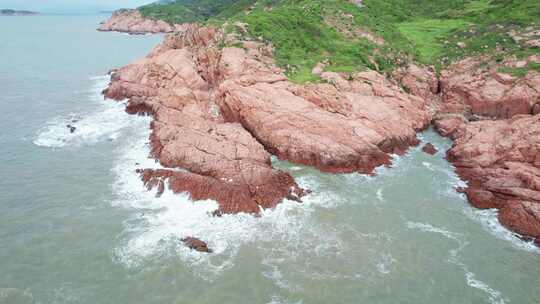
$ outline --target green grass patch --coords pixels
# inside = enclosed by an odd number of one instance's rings
[[[386,47],[376,45],[364,38],[348,38],[323,20],[323,16],[330,14],[339,14],[360,9],[356,7],[350,7],[350,3],[346,1],[284,1],[270,10],[267,6],[260,6],[254,9],[250,14],[240,17],[241,21],[247,23],[250,36],[255,37],[261,37],[274,45],[276,61],[281,66],[286,67],[288,76],[294,81],[299,82],[315,80],[319,78],[311,75],[311,71],[318,62],[324,61],[328,62],[327,70],[350,73],[367,68],[385,70],[394,67],[394,62],[391,53]]]
[[[410,22],[401,23],[397,25],[398,29],[409,39],[415,44],[419,52],[419,60],[424,63],[430,64],[445,54],[445,46],[444,42],[446,38],[455,31],[466,27],[470,24],[464,20],[456,19],[427,19]]]
[[[509,74],[516,77],[522,77],[526,76],[529,71],[535,71],[540,72],[540,63],[529,63],[527,66],[518,68],[506,67],[502,67],[498,69],[499,72]]]

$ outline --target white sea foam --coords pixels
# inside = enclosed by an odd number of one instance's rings
[[[289,301],[278,295],[272,295],[270,300],[271,301],[266,304],[301,304],[304,302],[301,300],[294,302]]]
[[[444,229],[433,226],[431,224],[425,223],[412,222],[408,221],[406,224],[408,229],[414,229],[419,230],[425,232],[429,232],[441,234],[447,238],[454,240],[459,241],[458,236],[458,235],[454,233]]]
[[[102,141],[113,141],[117,139],[121,131],[129,126],[133,121],[124,111],[125,105],[121,103],[103,99],[101,92],[107,85],[109,78],[108,76],[91,77],[91,79],[94,83],[92,87],[88,92],[88,100],[83,100],[97,107],[95,110],[89,113],[72,113],[54,118],[46,123],[48,124],[38,132],[37,136],[33,142],[38,146],[54,148],[58,148],[73,145],[77,146],[96,143]],[[75,131],[71,132],[69,126],[76,127]]]
[[[540,249],[535,245],[531,242],[527,242],[520,239],[517,235],[500,224],[498,217],[498,211],[495,209],[489,209],[485,210],[477,209],[467,205],[468,206],[464,206],[464,213],[470,218],[480,223],[484,229],[499,239],[507,241],[511,243],[513,247],[530,252],[540,254]]]
[[[469,270],[467,266],[461,261],[459,255],[464,248],[470,243],[465,240],[462,235],[447,230],[443,228],[435,227],[428,223],[408,222],[406,224],[409,229],[415,229],[420,231],[440,234],[449,239],[458,243],[458,247],[450,250],[450,257],[447,261],[458,266],[463,270],[466,283],[469,287],[475,288],[480,290],[487,294],[491,304],[505,304],[505,300],[500,292],[492,288],[486,283],[477,279],[475,274]]]
[[[422,165],[426,167],[427,169],[431,171],[435,171],[435,170],[432,164],[428,162],[424,162],[426,161],[422,162]]]
[[[215,201],[192,201],[187,194],[179,195],[167,190],[158,198],[153,191],[145,190],[135,168],[158,168],[159,164],[149,158],[148,133],[148,124],[144,117],[131,117],[141,123],[135,128],[142,131],[119,151],[121,156],[113,170],[116,176],[116,181],[113,187],[118,197],[112,204],[137,211],[134,216],[125,222],[125,230],[121,237],[122,243],[115,252],[119,261],[129,267],[136,267],[146,260],[158,256],[172,256],[180,258],[194,273],[207,280],[212,280],[224,271],[232,267],[241,245],[256,242],[263,244],[270,241],[285,244],[282,252],[278,252],[270,258],[311,250],[315,254],[325,254],[339,250],[340,240],[333,234],[324,231],[312,224],[311,215],[316,208],[324,208],[335,205],[336,201],[332,194],[323,192],[306,196],[301,204],[286,200],[271,210],[264,210],[259,218],[247,214],[225,215],[221,217],[214,217],[209,214],[218,207]],[[207,242],[214,252],[210,255],[190,250],[181,244],[180,239],[187,236],[197,237]],[[288,285],[277,267],[282,265],[274,260],[268,260],[266,273],[280,288]],[[296,181],[303,187],[314,189],[318,187],[316,179],[300,178]]]
[[[378,190],[377,188],[376,196],[379,201],[383,202],[384,200],[384,198],[383,193],[381,188],[379,188]]]
[[[489,296],[490,303],[495,304],[504,304],[505,302],[500,292],[492,288],[485,283],[476,279],[474,273],[467,271],[465,275],[466,277],[466,281],[468,286],[481,290],[488,294]]]

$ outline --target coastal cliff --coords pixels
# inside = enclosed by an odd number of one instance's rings
[[[509,3],[438,19],[418,7],[416,2],[409,2],[411,13],[430,19],[424,21],[400,15],[377,2],[365,1],[302,2],[304,6],[284,1],[271,7],[253,0],[252,6],[234,6],[240,13],[220,24],[219,17],[231,15],[230,11],[216,10],[211,25],[186,24],[162,31],[174,31],[145,58],[113,72],[105,97],[128,101],[126,111],[132,114],[149,114],[153,116],[151,140],[152,154],[165,169],[139,171],[145,184],[162,192],[167,184],[175,192],[189,192],[194,199],[215,199],[219,204],[219,213],[259,213],[261,209],[273,207],[285,198],[300,201],[308,189],[301,189],[290,175],[271,166],[270,155],[327,172],[372,174],[377,166],[391,166],[392,154],[402,154],[419,142],[415,134],[433,124],[440,133],[453,139],[454,145],[447,155],[460,177],[468,183],[468,189],[461,189],[476,208],[499,208],[499,222],[528,239],[540,240],[540,80],[538,48],[538,28],[530,23],[535,17],[537,5],[531,2]],[[423,26],[445,26],[437,37],[424,37]],[[461,4],[437,1],[431,4],[444,9],[456,9]],[[523,5],[530,5],[530,14],[506,16],[503,12],[523,13]],[[139,12],[131,11],[127,13],[141,23]],[[143,28],[122,26],[134,33]],[[386,19],[391,26],[372,21]],[[492,15],[486,22],[481,12]]]

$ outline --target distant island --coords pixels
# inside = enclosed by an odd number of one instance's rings
[[[23,10],[4,9],[0,9],[0,16],[20,16],[33,15],[37,15],[40,13],[31,11]]]

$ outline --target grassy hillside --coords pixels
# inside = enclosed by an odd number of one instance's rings
[[[248,36],[257,39],[261,38],[272,43],[276,51],[276,60],[281,66],[286,67],[290,78],[300,82],[316,80],[310,72],[318,62],[327,62],[327,70],[347,72],[368,68],[385,71],[411,60],[440,67],[465,56],[484,54],[502,57],[514,54],[520,56],[539,52],[538,48],[527,48],[510,37],[509,33],[540,27],[540,1],[536,0],[363,0],[360,6],[345,0],[179,0],[165,5],[151,5],[140,8],[143,15],[173,23],[192,22],[196,21],[217,24],[227,21],[231,25],[237,22],[247,24]],[[229,30],[235,31],[235,26],[229,26]]]
[[[160,19],[173,24],[176,23],[202,22],[211,17],[215,17],[223,13],[227,17],[231,17],[247,7],[252,3],[256,2],[256,0],[175,0],[164,3],[155,2],[156,3],[140,7],[139,10],[143,16],[156,19]],[[233,8],[239,8],[236,10]]]

